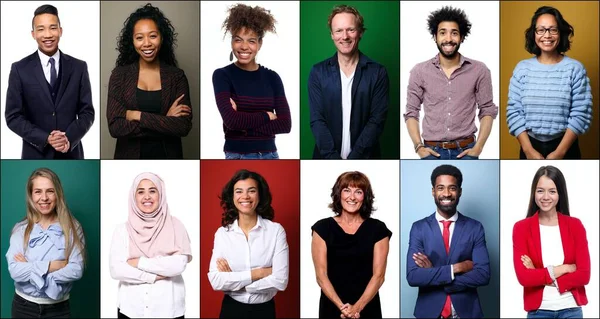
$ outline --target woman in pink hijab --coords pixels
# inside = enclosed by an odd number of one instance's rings
[[[119,280],[118,297],[118,318],[138,318],[142,317],[165,318],[184,318],[185,308],[185,286],[181,275],[192,258],[189,238],[185,227],[178,219],[171,215],[168,206],[164,181],[154,173],[141,173],[134,179],[129,196],[129,210],[127,222],[118,226],[114,233],[110,253],[110,271],[112,278]]]

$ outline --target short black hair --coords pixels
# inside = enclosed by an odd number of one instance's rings
[[[550,14],[554,16],[557,22],[559,33],[559,42],[556,49],[559,54],[565,53],[570,49],[571,41],[570,39],[574,36],[574,29],[563,17],[559,10],[553,7],[547,6],[542,6],[536,10],[531,20],[531,23],[529,27],[525,32],[525,47],[528,52],[537,56],[541,55],[541,50],[537,45],[535,39],[535,34],[537,19],[544,14]]]
[[[431,181],[432,187],[435,187],[435,183],[438,176],[445,175],[449,175],[455,177],[457,182],[458,187],[461,188],[462,183],[463,179],[461,171],[456,167],[451,165],[444,164],[439,166],[434,169],[431,175]]]
[[[59,25],[60,27],[60,19],[58,16],[58,12],[57,8],[49,4],[45,4],[37,8],[34,12],[34,16],[32,19],[32,31],[34,28],[34,20],[36,16],[43,14],[51,14],[56,16],[58,20]]]
[[[273,220],[275,212],[272,206],[272,197],[268,183],[259,173],[243,169],[239,169],[223,188],[220,197],[220,205],[222,209],[222,216],[221,225],[224,227],[229,227],[238,217],[239,213],[233,201],[234,191],[234,186],[239,180],[252,179],[256,181],[258,188],[259,202],[256,208],[256,214],[265,219]]]
[[[466,13],[462,9],[454,8],[450,6],[445,6],[440,9],[432,12],[431,12],[427,20],[428,28],[430,33],[434,38],[437,33],[438,27],[441,22],[448,21],[456,22],[458,24],[459,28],[460,35],[463,40],[470,34],[471,24],[468,19]]]

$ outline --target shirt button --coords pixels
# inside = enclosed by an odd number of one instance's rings
[[[447,128],[448,131],[451,129]]]
[[[449,97],[448,100],[451,100],[451,97]]]
[[[53,111],[52,116],[55,116],[55,112],[54,113]]]
[[[451,83],[451,81],[449,81],[448,84],[449,86]]]
[[[449,117],[451,114],[452,113],[448,113]]]

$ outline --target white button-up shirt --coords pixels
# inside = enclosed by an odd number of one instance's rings
[[[258,216],[256,225],[248,232],[248,240],[238,224],[238,220],[234,221],[229,228],[220,227],[215,234],[213,250],[210,262],[208,278],[214,290],[223,291],[237,301],[242,303],[251,304],[263,303],[272,299],[278,291],[283,291],[287,288],[289,273],[289,248],[287,243],[285,229],[279,224]],[[252,282],[250,270],[263,267],[272,267],[272,274],[264,278]],[[232,272],[218,272],[216,261],[219,257],[227,260]]]
[[[43,71],[45,77],[48,83],[50,84],[50,79],[51,65],[49,61],[50,57],[43,53],[38,49],[38,53]],[[55,61],[56,76],[58,77],[60,64],[60,52],[58,49],[55,54],[52,57]]]
[[[185,312],[185,287],[181,273],[185,270],[188,260],[186,255],[159,256],[151,258],[140,257],[137,268],[131,266],[126,262],[129,258],[129,236],[125,222],[117,227],[113,235],[109,258],[111,278],[119,280],[118,289],[118,302],[117,306],[123,314],[131,318],[173,318],[183,316]],[[157,275],[169,277],[161,280],[156,280]]]

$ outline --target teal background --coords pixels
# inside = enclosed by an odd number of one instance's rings
[[[300,99],[300,140],[301,148],[300,159],[312,159],[314,147],[314,137],[310,128],[310,116],[307,83],[309,74],[313,65],[331,57],[336,51],[327,22],[329,15],[335,5],[344,4],[353,6],[360,12],[364,19],[364,25],[366,29],[359,44],[359,50],[372,59],[386,67],[389,78],[389,102],[387,119],[380,140],[382,155],[382,159],[399,159],[400,111],[399,107],[400,91],[400,53],[399,18],[400,14],[399,1],[350,1],[341,3],[332,1],[301,1],[300,6],[301,43],[300,50],[300,84],[301,88]]]
[[[2,160],[1,167],[1,252],[1,283],[0,288],[1,296],[1,317],[10,319],[12,301],[14,293],[14,283],[8,271],[8,265],[5,255],[8,250],[11,232],[14,225],[25,217],[25,197],[27,179],[34,170],[41,167],[46,167],[52,170],[58,175],[64,190],[64,195],[68,206],[75,217],[82,225],[85,234],[87,255],[86,264],[82,278],[74,283],[70,295],[71,318],[100,318],[100,193],[99,189],[100,173],[100,165],[99,160],[79,160],[75,161],[47,160]]]

